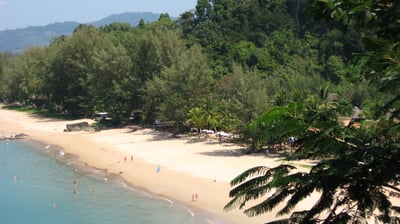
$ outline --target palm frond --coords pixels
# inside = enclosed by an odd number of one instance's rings
[[[313,182],[308,175],[300,174],[301,173],[297,173],[291,176],[296,179],[296,184],[295,182],[294,186],[296,190],[290,198],[286,204],[284,208],[281,209],[278,213],[278,215],[284,215],[290,213],[295,206],[301,201],[309,196],[314,191],[316,187],[317,186],[314,185],[318,183]]]
[[[231,180],[230,185],[233,186],[237,185],[254,176],[256,176],[265,175],[265,174],[269,169],[268,167],[264,166],[256,166],[245,171],[233,179]]]
[[[333,195],[331,191],[325,191],[324,193],[323,191],[318,200],[314,205],[307,213],[308,214],[304,217],[306,221],[307,220],[308,220],[315,216],[315,215],[320,213],[324,210],[330,208],[330,207],[333,203]]]
[[[283,164],[273,168],[269,168],[264,166],[259,166],[251,168],[247,170],[241,174],[236,177],[230,182],[231,186],[234,186],[239,184],[252,177],[256,176],[260,176],[271,177],[271,176],[277,174],[275,173],[285,174],[289,173],[290,170],[296,169],[297,168],[291,165]]]
[[[378,210],[382,212],[382,216],[380,216],[380,220],[386,223],[390,221],[390,209],[392,206],[391,202],[390,202],[386,196],[386,195],[379,191],[376,191],[374,195],[376,206]]]
[[[230,193],[230,197],[234,197],[234,199],[230,201],[227,205],[225,210],[229,210],[229,208],[239,207],[239,209],[241,209],[245,206],[248,201],[257,199],[262,196],[266,194],[272,189],[271,185],[267,183],[269,179],[266,179],[262,176],[260,176],[252,179],[240,185],[233,189]]]
[[[248,201],[252,200],[257,199],[262,196],[269,192],[272,188],[282,186],[287,186],[287,181],[282,177],[287,175],[290,171],[296,167],[289,165],[281,165],[274,168],[268,168],[264,166],[260,166],[252,168],[246,171],[231,181],[231,185],[235,187],[230,191],[229,196],[234,198],[225,205],[224,210],[230,210],[237,207],[241,209],[245,206]]]
[[[323,224],[340,223],[349,223],[352,218],[353,217],[344,212],[340,212],[340,213],[336,215],[331,217],[324,220]],[[358,223],[357,221],[356,223]]]
[[[250,217],[258,215],[263,213],[272,211],[272,209],[276,207],[279,203],[283,202],[289,195],[293,193],[293,190],[286,188],[278,190],[275,193],[259,204],[244,210],[244,213]]]

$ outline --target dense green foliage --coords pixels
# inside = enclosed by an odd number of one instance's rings
[[[283,223],[398,223],[400,219],[400,206],[391,199],[400,197],[400,147],[399,143],[400,135],[400,94],[399,90],[400,68],[400,34],[400,6],[398,2],[390,1],[356,1],[311,1],[310,12],[319,17],[340,22],[345,29],[353,29],[360,32],[364,50],[355,56],[359,61],[353,60],[352,65],[343,66],[337,59],[328,60],[329,66],[334,66],[333,71],[340,72],[337,77],[345,77],[341,70],[347,68],[353,69],[360,74],[360,80],[368,80],[370,87],[386,98],[376,97],[376,102],[363,107],[365,111],[352,117],[349,123],[344,125],[340,117],[347,106],[337,97],[344,97],[342,90],[335,95],[329,93],[329,88],[321,88],[319,93],[269,110],[252,122],[250,128],[259,138],[261,143],[285,142],[291,136],[296,136],[295,151],[291,156],[292,159],[317,159],[317,163],[308,171],[297,171],[295,166],[283,165],[272,168],[261,166],[250,169],[241,174],[230,183],[234,186],[229,195],[234,198],[226,205],[226,209],[237,207],[244,209],[249,216],[258,215],[270,211],[283,203],[277,215],[291,214],[290,218],[278,222]],[[319,194],[310,208],[295,207],[313,193]],[[366,94],[362,90],[350,99],[354,106],[359,104]],[[262,202],[253,206],[245,207],[250,200],[266,197]],[[352,74],[346,79],[355,84]]]
[[[236,187],[230,192],[233,199],[227,206],[245,208],[248,215],[256,215],[267,212],[289,197],[280,214],[291,213],[295,205],[315,190],[322,194],[319,201],[307,212],[294,213],[290,221],[309,223],[358,221],[373,214],[387,223],[395,209],[388,200],[388,192],[399,193],[398,184],[400,161],[398,142],[399,134],[399,5],[391,1],[356,1],[246,0],[242,1],[224,0],[198,0],[195,10],[182,13],[178,20],[173,20],[166,14],[161,14],[159,20],[151,23],[139,22],[137,28],[123,23],[116,23],[98,28],[90,25],[80,25],[71,36],[59,36],[47,47],[30,48],[17,55],[0,54],[0,97],[3,101],[19,103],[75,116],[90,116],[97,111],[108,111],[116,124],[126,123],[130,116],[142,124],[151,124],[156,120],[172,122],[177,132],[188,126],[233,132],[246,141],[251,139],[251,150],[260,150],[266,146],[287,141],[292,135],[298,139],[292,158],[313,158],[321,161],[308,172],[293,172],[294,167],[285,165],[274,168],[257,167],[246,172],[231,182]],[[347,126],[342,125],[342,118],[351,115],[355,106],[363,112]],[[246,209],[247,201],[275,192],[259,205]],[[312,18],[305,13],[305,8],[311,12]]]
[[[342,102],[349,106],[343,113],[349,113],[354,103],[361,108],[368,107],[371,94],[366,84],[349,82],[357,79],[359,68],[348,66],[352,59],[346,52],[360,49],[357,36],[350,32],[344,32],[335,26],[320,24],[307,19],[302,9],[304,5],[283,0],[269,1],[208,1],[200,0],[194,11],[184,12],[175,22],[166,14],[162,14],[158,21],[146,24],[143,20],[135,27],[120,22],[98,28],[90,25],[80,25],[71,36],[60,36],[53,40],[49,47],[30,48],[18,55],[4,56],[1,76],[0,97],[10,102],[16,101],[52,110],[63,111],[71,115],[90,116],[96,111],[106,111],[111,113],[116,123],[124,122],[135,113],[135,120],[150,125],[155,119],[175,122],[177,128],[190,123],[189,109],[198,107],[209,121],[204,128],[238,132],[245,140],[253,136],[248,129],[248,124],[272,106],[279,105],[316,93],[321,85],[330,82],[334,91],[345,95]]]

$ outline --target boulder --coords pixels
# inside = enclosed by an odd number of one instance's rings
[[[23,139],[29,138],[29,136],[27,134],[23,133],[18,133],[20,134],[10,135],[4,135],[0,134],[0,140],[8,140]]]
[[[13,137],[16,139],[24,139],[30,137],[26,134],[24,133],[21,133],[17,134]]]
[[[88,122],[78,122],[80,123],[68,124],[67,123],[66,127],[65,131],[67,132],[82,131],[91,131],[94,129],[92,128],[91,128]]]

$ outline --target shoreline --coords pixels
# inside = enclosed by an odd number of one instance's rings
[[[203,139],[199,142],[197,137],[178,139],[154,139],[158,137],[149,129],[142,129],[134,130],[127,128],[114,129],[97,132],[63,132],[66,124],[75,123],[79,121],[64,121],[39,117],[21,112],[0,109],[0,135],[11,135],[17,133],[23,133],[28,135],[30,139],[42,142],[44,144],[54,145],[62,148],[66,153],[77,156],[81,162],[87,166],[120,176],[130,185],[158,196],[168,198],[186,205],[191,209],[206,212],[231,224],[240,223],[263,223],[277,219],[274,212],[255,217],[248,217],[241,211],[236,209],[228,212],[223,212],[223,207],[229,200],[229,192],[231,188],[229,182],[232,178],[249,168],[259,165],[277,166],[276,158],[269,158],[264,155],[244,155],[239,153],[240,147],[236,145],[226,144],[219,144],[217,140]],[[193,193],[198,195],[198,200],[193,203],[192,198]],[[88,119],[82,119],[89,122],[94,122]],[[130,156],[133,156],[133,161],[130,161]],[[159,165],[160,171],[156,172]]]
[[[220,217],[214,214],[201,209],[194,208],[186,203],[181,202],[172,198],[165,197],[148,192],[145,188],[141,188],[133,185],[128,182],[119,174],[108,173],[107,170],[97,168],[89,166],[81,161],[77,155],[63,153],[65,150],[59,146],[55,145],[48,145],[43,142],[36,140],[27,138],[21,139],[11,138],[2,140],[17,141],[30,146],[36,151],[43,154],[47,157],[72,169],[78,176],[82,175],[115,185],[124,189],[144,195],[150,200],[165,201],[171,206],[188,213],[192,216],[196,216],[200,217],[209,223],[221,223],[230,224]]]

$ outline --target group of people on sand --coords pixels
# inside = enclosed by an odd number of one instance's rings
[[[194,202],[198,200],[198,194],[196,193],[192,193],[192,202]]]
[[[130,158],[131,162],[133,162],[133,155],[131,155]],[[127,161],[127,157],[125,155],[124,160],[126,163]]]

